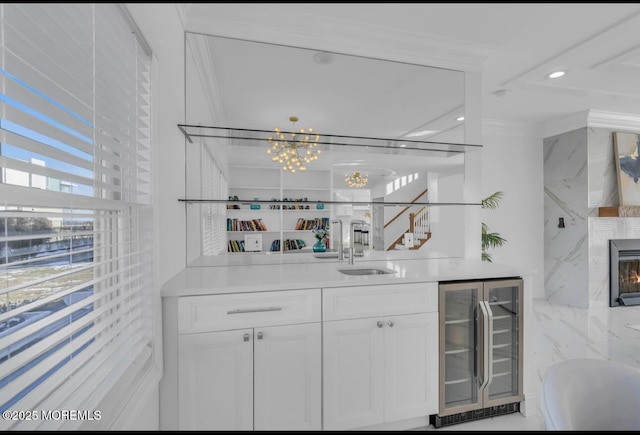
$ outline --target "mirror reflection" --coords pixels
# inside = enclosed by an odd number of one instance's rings
[[[188,264],[204,256],[237,253],[313,253],[316,258],[337,259],[339,251],[353,248],[357,256],[373,251],[432,249],[455,257],[463,247],[447,246],[445,234],[453,230],[461,206],[465,156],[471,146],[463,144],[464,76],[462,72],[306,49],[205,35],[186,33],[186,124],[178,126],[186,136],[187,174]]]

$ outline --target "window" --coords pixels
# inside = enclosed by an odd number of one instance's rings
[[[201,209],[203,221],[202,244],[202,255],[217,255],[226,252],[227,248],[226,239],[226,205],[222,204],[208,203],[210,204],[203,204]],[[228,196],[228,182],[217,162],[209,147],[203,146],[202,160],[203,186],[203,197],[217,199],[226,199]]]
[[[116,4],[5,3],[1,5],[2,63],[0,69],[0,332],[0,410],[93,410],[134,361],[148,363],[151,359],[152,333],[151,315],[152,231],[150,113],[150,58],[123,16],[123,7]],[[44,429],[73,428],[74,421],[18,421],[0,420],[1,429]]]

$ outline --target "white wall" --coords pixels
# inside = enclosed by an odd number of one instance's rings
[[[467,239],[464,236],[466,215],[473,206],[444,205],[440,206],[431,205],[429,209],[430,217],[431,237],[425,246],[420,249],[435,253],[441,253],[451,257],[465,257],[465,243]],[[464,186],[464,174],[455,174],[438,177],[429,177],[428,183],[429,193],[429,199],[430,203],[462,202]]]
[[[491,231],[498,233],[508,241],[501,247],[489,251],[492,256],[493,262],[516,266],[526,271],[532,271],[533,298],[544,298],[544,250],[543,153],[541,130],[495,121],[486,121],[483,126],[482,181],[482,198],[486,197],[496,191],[504,191],[504,196],[498,209],[481,211],[481,220],[486,223]]]

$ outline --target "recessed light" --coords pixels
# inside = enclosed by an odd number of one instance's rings
[[[459,116],[461,117],[457,117],[456,120],[457,121],[464,121],[465,117],[463,116]]]
[[[560,78],[561,77],[565,75],[565,72],[563,71],[556,71],[551,73],[550,73],[545,77],[552,79]]]
[[[431,130],[421,130],[423,131],[418,131],[410,133],[404,135],[404,137],[419,137],[429,135],[434,133],[437,131]]]
[[[408,145],[404,143],[402,143],[398,146],[402,147],[406,147]]]
[[[507,89],[500,89],[492,93],[497,97],[502,97],[506,96],[511,93],[511,90]]]
[[[313,55],[313,59],[316,63],[321,64],[328,64],[332,63],[335,59],[335,57],[332,53],[324,52],[318,52]]]

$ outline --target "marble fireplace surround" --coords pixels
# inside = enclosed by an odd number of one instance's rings
[[[581,308],[609,308],[609,239],[640,239],[640,217],[599,217],[599,207],[615,207],[619,206],[612,132],[617,131],[639,132],[640,128],[640,117],[635,117],[631,123],[603,127],[595,126],[583,127],[545,138],[543,142],[544,164],[544,197],[545,219],[544,241],[545,273],[545,297],[550,301]],[[564,228],[559,228],[559,217],[564,219]],[[635,125],[634,130],[628,125]]]
[[[640,277],[638,273],[640,270],[640,239],[611,239],[609,242],[609,252],[610,300],[610,307],[623,306],[640,305],[640,293],[639,289]]]

